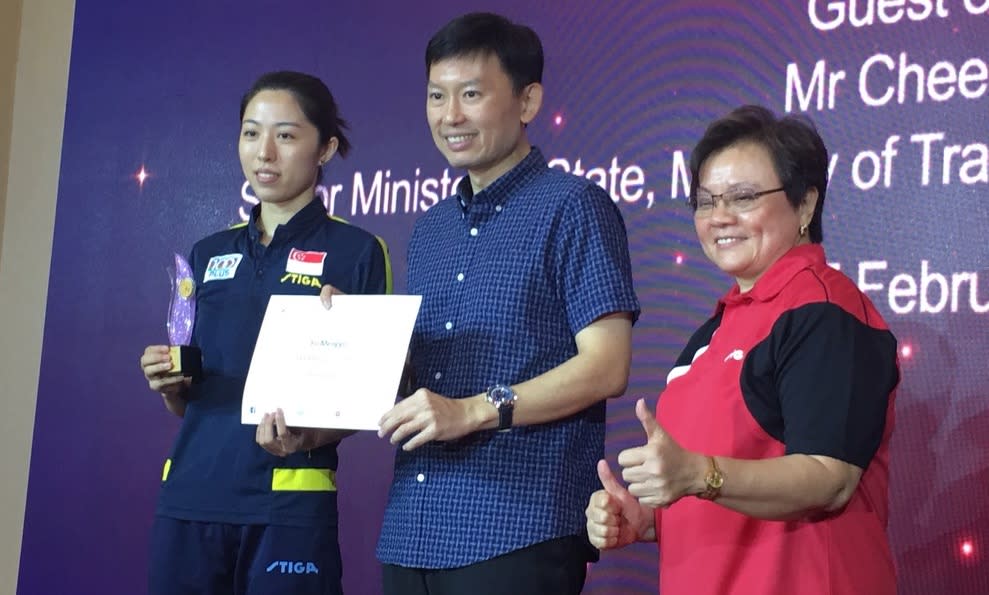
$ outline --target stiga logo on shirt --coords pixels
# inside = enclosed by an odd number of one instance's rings
[[[216,256],[212,257],[208,262],[203,282],[207,282],[217,280],[226,280],[234,278],[237,269],[242,259],[242,254],[236,253]]]
[[[322,284],[319,277],[315,277],[293,273],[287,273],[281,278],[280,283],[289,283],[317,288],[318,289],[322,287]]]
[[[317,566],[312,562],[290,561],[274,561],[266,569],[266,573],[291,574],[319,574]]]
[[[315,251],[305,251],[292,248],[288,257],[286,268],[286,273],[295,273],[300,275],[317,276],[321,275],[323,271],[323,266],[327,253]]]

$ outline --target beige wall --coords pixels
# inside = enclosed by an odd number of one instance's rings
[[[57,187],[74,8],[74,0],[0,0],[0,330],[0,399],[4,412],[0,417],[0,594],[15,594],[19,560],[29,462],[37,389]]]
[[[21,16],[21,0],[0,0],[0,256],[2,256],[2,243],[10,141],[10,135],[14,98],[14,88]]]

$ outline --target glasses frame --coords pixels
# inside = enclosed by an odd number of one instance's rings
[[[728,211],[736,214],[747,211],[747,209],[739,210],[737,206],[739,199],[743,196],[752,196],[753,208],[756,201],[763,196],[781,191],[785,191],[785,187],[782,186],[777,188],[759,191],[751,192],[746,191],[733,198],[725,196],[737,192],[729,190],[718,194],[710,194],[712,200],[710,209],[700,210],[696,196],[691,197],[688,203],[693,210],[695,216],[702,217],[707,217],[716,209],[718,204],[723,202]]]

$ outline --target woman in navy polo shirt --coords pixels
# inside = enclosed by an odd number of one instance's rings
[[[184,419],[164,472],[151,543],[150,591],[153,595],[232,594],[340,594],[341,568],[337,531],[335,472],[337,465],[336,445],[346,432],[331,430],[303,430],[286,427],[282,411],[268,413],[257,428],[240,424],[240,408],[245,379],[268,299],[272,294],[321,295],[326,299],[330,293],[384,293],[390,289],[390,268],[385,245],[373,235],[328,216],[315,191],[323,165],[338,153],[345,156],[350,146],[332,94],[318,78],[295,72],[272,72],[261,77],[241,99],[239,152],[242,169],[258,200],[248,222],[197,241],[189,260],[195,280],[196,313],[191,344],[201,349],[203,374],[195,380],[172,375],[168,345],[149,345],[140,360],[151,389],[161,393],[166,409]]]

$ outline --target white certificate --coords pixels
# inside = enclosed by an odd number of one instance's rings
[[[242,400],[242,423],[257,425],[264,414],[282,408],[288,426],[366,430],[375,430],[382,415],[394,405],[412,332],[421,302],[421,296],[401,295],[334,295],[332,308],[326,311],[318,296],[272,295],[269,301],[250,366]]]

